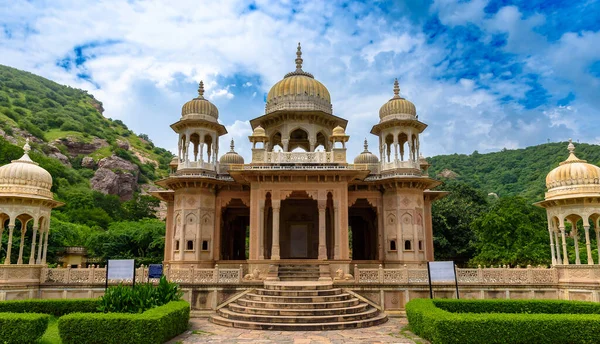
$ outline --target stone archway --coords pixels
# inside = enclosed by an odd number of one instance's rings
[[[318,202],[314,200],[304,191],[293,191],[285,200],[281,201],[280,220],[280,252],[281,259],[318,259],[319,233]]]

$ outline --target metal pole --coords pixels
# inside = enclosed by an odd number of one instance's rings
[[[428,277],[429,287],[430,295],[430,299],[433,299],[432,285],[431,280],[430,268],[430,264],[428,261],[427,265]]]
[[[105,292],[106,292],[108,285],[108,278],[109,264],[109,260],[107,260],[106,264],[106,268],[105,285]]]
[[[454,264],[454,269],[455,283],[457,299],[459,299],[459,294],[457,278],[456,268],[456,264]]]

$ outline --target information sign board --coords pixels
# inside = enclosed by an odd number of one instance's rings
[[[148,274],[148,278],[161,278],[163,273],[163,265],[161,264],[150,264],[149,267]]]
[[[428,262],[428,274],[429,280],[430,298],[433,298],[432,282],[436,282],[455,283],[456,292],[457,300],[459,297],[458,284],[457,280],[456,271],[455,265],[453,261],[439,261],[437,262]]]
[[[106,267],[106,281],[105,288],[107,288],[109,280],[132,280],[132,284],[135,285],[135,259],[128,259],[126,260],[108,260]]]

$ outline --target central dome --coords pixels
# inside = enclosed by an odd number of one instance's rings
[[[297,50],[296,67],[296,71],[286,74],[284,79],[276,83],[270,90],[267,96],[266,105],[266,114],[281,110],[321,111],[332,114],[332,108],[330,94],[326,87],[320,82],[314,79],[313,75],[302,70],[301,46],[299,42]]]

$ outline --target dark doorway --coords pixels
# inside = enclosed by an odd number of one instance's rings
[[[353,206],[349,208],[349,222],[352,239],[352,260],[378,260],[377,239],[377,215],[375,210],[366,199],[359,199]]]
[[[221,244],[221,260],[244,260],[248,259],[248,249],[250,214],[249,208],[239,199],[233,199],[222,211]]]

